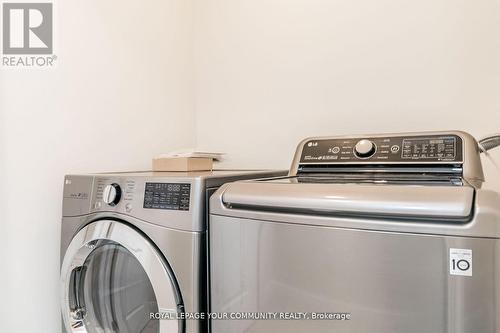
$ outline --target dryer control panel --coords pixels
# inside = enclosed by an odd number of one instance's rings
[[[186,211],[190,211],[190,204],[192,184],[189,182],[157,181],[150,179],[139,179],[123,177],[109,177],[101,176],[95,178],[95,195],[92,208],[97,211],[108,210],[112,209],[116,211],[125,210],[128,214],[134,208],[142,208],[148,210],[159,210]]]
[[[173,183],[145,182],[145,189],[143,208],[155,209],[178,210],[186,211],[189,210],[190,196],[190,189],[191,185],[188,183]]]
[[[421,163],[434,162],[459,163],[463,162],[463,143],[461,138],[457,135],[427,135],[425,136],[398,136],[376,137],[342,138],[310,139],[304,143],[300,159],[300,164],[319,163],[324,164],[370,162],[416,162]]]
[[[228,182],[246,179],[256,179],[283,176],[284,171],[218,170],[213,171],[179,172],[124,172],[76,175],[69,175],[65,177],[64,189],[63,216],[68,218],[89,216],[93,219],[100,218],[119,219],[133,224],[135,220],[141,220],[149,223],[174,229],[192,232],[205,232],[207,227],[206,222],[208,193],[212,193],[215,189]]]

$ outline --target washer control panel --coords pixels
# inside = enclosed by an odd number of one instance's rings
[[[404,137],[400,136],[390,137],[369,137],[329,139],[312,139],[304,143],[301,155],[300,163],[333,163],[374,162],[416,162],[420,163],[433,162],[463,162],[463,143],[461,138],[457,135],[432,135],[428,136],[420,136]]]

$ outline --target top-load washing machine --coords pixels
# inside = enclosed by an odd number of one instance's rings
[[[483,175],[478,144],[470,135],[462,132],[400,133],[399,134],[309,138],[299,144],[288,177],[271,180],[236,182],[222,186],[211,198],[210,227],[211,311],[232,314],[228,318],[247,320],[213,320],[212,325],[213,332],[257,332],[262,333],[323,332],[354,333],[459,333],[500,333],[500,194],[482,189]]]
[[[224,182],[242,179],[276,176],[284,173],[264,171],[213,171],[209,172],[159,172],[99,174],[91,175],[70,175],[65,178],[63,208],[61,248],[61,302],[64,331],[83,333],[195,333],[207,331],[206,321],[199,315],[207,310],[207,234],[206,213],[209,196]]]

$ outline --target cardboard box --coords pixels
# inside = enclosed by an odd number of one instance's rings
[[[152,163],[152,167],[153,171],[211,171],[213,168],[213,158],[183,157],[162,157],[158,158],[154,158]]]

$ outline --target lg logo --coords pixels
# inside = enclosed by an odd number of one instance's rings
[[[52,3],[3,3],[3,54],[8,55],[49,54],[53,54],[53,7]]]

